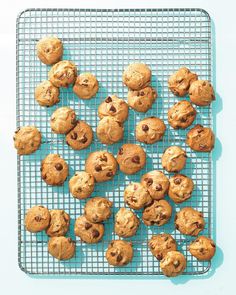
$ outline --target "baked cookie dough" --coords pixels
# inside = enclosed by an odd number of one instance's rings
[[[148,205],[152,202],[152,199],[148,191],[142,184],[136,182],[132,182],[134,183],[130,183],[125,189],[124,194],[124,200],[127,205],[131,208],[135,210],[138,210]]]
[[[162,260],[165,255],[170,251],[176,251],[177,249],[177,245],[175,239],[169,234],[162,233],[164,234],[160,234],[152,236],[153,237],[149,240],[148,245],[152,253],[158,260]]]
[[[215,141],[215,137],[213,131],[208,127],[202,127],[204,126],[197,124],[199,125],[196,125],[187,133],[186,142],[191,149],[195,151],[202,152],[210,152],[214,147]]]
[[[180,231],[183,234],[192,236],[196,236],[204,229],[205,223],[202,213],[190,207],[187,207],[183,208],[176,214],[175,219],[175,225],[176,229]]]
[[[50,215],[51,217],[49,226],[46,231],[46,234],[51,237],[53,237],[64,236],[67,232],[69,230],[70,220],[70,216],[64,210],[60,210],[56,209],[58,210],[50,210]]]
[[[107,250],[106,253],[106,258],[109,264],[115,266],[120,266],[127,265],[132,260],[133,256],[133,252],[132,243],[127,241],[121,240],[113,240],[109,245]]]
[[[70,84],[74,84],[75,81],[77,76],[77,69],[74,63],[73,63],[69,61],[65,60],[57,63],[51,68],[48,74],[49,81],[53,82],[51,83],[57,87],[63,87],[67,88]]]
[[[203,80],[198,80],[194,82],[193,82],[190,87],[189,90],[189,96],[191,101],[195,104],[199,106],[207,106],[211,104],[215,99],[214,89],[213,88],[209,81]]]
[[[103,144],[107,144],[108,145],[113,144],[119,141],[123,138],[124,130],[122,123],[118,122],[115,118],[110,116],[107,116],[102,119],[99,122],[97,126],[97,135],[99,139]]]
[[[48,209],[42,206],[34,206],[28,210],[25,216],[25,221],[24,219],[25,226],[27,231],[34,233],[36,233],[46,229],[49,225],[50,221],[50,213]]]
[[[53,112],[53,113],[50,120],[50,125],[53,132],[57,134],[65,134],[71,130],[76,124],[77,123],[75,111],[69,107],[61,107],[57,109]]]
[[[126,67],[123,73],[122,79],[124,84],[130,89],[135,90],[139,90],[149,85],[151,81],[151,71],[149,67],[146,64],[142,63],[133,63]]]
[[[144,209],[142,217],[144,224],[148,226],[153,225],[161,226],[167,223],[171,217],[172,213],[172,208],[169,203],[165,200],[153,200],[153,203],[148,206]]]
[[[74,256],[76,247],[75,244],[75,242],[69,237],[59,236],[61,237],[51,237],[48,242],[48,252],[54,257],[59,260],[66,260],[70,259]]]
[[[104,234],[104,225],[100,223],[93,223],[87,220],[87,219],[84,215],[79,217],[76,220],[74,228],[75,235],[80,237],[80,239],[86,243],[90,244],[94,243],[98,243],[102,238]]]
[[[216,246],[213,240],[205,236],[199,236],[196,240],[192,241],[188,247],[189,252],[200,261],[211,260],[214,255],[216,250]]]
[[[67,133],[66,138],[66,142],[72,149],[77,150],[81,150],[86,148],[92,143],[93,137],[93,132],[91,126],[86,123],[87,122],[81,121],[77,121],[77,122],[74,128]]]
[[[166,130],[166,126],[162,120],[156,117],[149,117],[151,118],[146,118],[139,122],[136,127],[136,139],[140,142],[142,142],[148,144],[152,144],[156,142],[161,140]]]
[[[35,98],[39,105],[48,107],[52,106],[56,104],[60,101],[59,96],[60,93],[59,88],[58,88],[51,83],[51,82],[47,80],[42,82],[38,85],[37,86],[35,90]]]
[[[186,160],[187,156],[185,151],[181,148],[177,146],[169,146],[164,152],[162,156],[162,165],[165,170],[169,172],[177,172],[183,169],[186,163]]]
[[[95,96],[98,91],[99,87],[98,81],[97,80],[95,76],[91,73],[83,73],[78,76],[73,87],[73,90],[76,95],[80,98],[85,100],[90,99],[94,96]]]
[[[78,172],[76,172],[74,176],[69,180],[69,189],[73,197],[77,198],[78,199],[83,199],[87,198],[91,195],[94,190],[95,183],[94,178],[92,175],[86,172],[82,171]]]
[[[61,40],[56,37],[45,37],[41,39],[40,39],[37,44],[36,46],[37,54],[38,57],[41,61],[42,62],[47,65],[51,65],[56,63],[61,60],[63,53],[63,45],[61,41]]]
[[[118,236],[123,237],[130,237],[135,235],[137,230],[139,226],[139,220],[137,216],[130,210],[125,208],[120,208],[115,217],[115,232]]]
[[[141,183],[147,190],[152,198],[153,199],[160,200],[158,199],[163,199],[167,192],[169,187],[169,180],[162,171],[154,170],[143,175],[141,179]]]
[[[87,201],[84,208],[84,214],[85,216],[90,222],[97,223],[107,220],[111,215],[111,208],[113,203],[107,199],[105,198],[100,197],[96,197]]]
[[[34,153],[40,146],[41,144],[42,137],[40,132],[36,127],[32,126],[23,126],[25,127],[21,127],[16,130],[13,138],[14,142],[14,145],[17,150],[18,155],[26,155]]]
[[[176,174],[170,178],[170,184],[168,192],[169,197],[176,203],[181,203],[187,200],[191,197],[192,192],[194,188],[194,184],[191,178],[188,177],[182,174]]]
[[[129,110],[128,107],[127,103],[122,99],[118,98],[116,95],[112,95],[110,96],[109,96],[99,105],[98,110],[98,115],[100,119],[105,118],[103,117],[109,116],[114,117],[118,122],[123,123],[128,117]]]
[[[185,129],[191,125],[195,119],[197,113],[195,109],[190,102],[189,102],[185,100],[181,100],[183,101],[179,101],[172,106],[168,111],[168,121],[171,126],[175,129]]]
[[[59,156],[61,155],[55,154],[49,154],[42,160],[41,167],[41,176],[44,181],[49,185],[54,185],[52,186],[58,185],[62,185],[66,179],[68,175],[69,171],[68,166],[64,159]]]
[[[107,181],[112,179],[116,173],[117,169],[117,164],[116,160],[112,154],[106,151],[95,151],[97,152],[90,153],[87,159],[86,160],[85,167],[85,171],[91,174],[94,178],[96,182],[102,182]]]
[[[186,267],[186,260],[183,254],[177,251],[169,251],[160,262],[160,267],[164,275],[168,277],[175,277],[183,273],[183,272]]]
[[[133,109],[139,112],[143,112],[144,113],[148,111],[151,108],[157,97],[157,93],[155,89],[150,86],[148,86],[140,90],[129,90],[128,93],[128,105]]]
[[[117,161],[119,165],[120,170],[124,173],[127,174],[134,174],[139,171],[145,166],[146,162],[146,154],[142,147],[138,145],[134,144],[131,144],[127,143],[129,144],[124,144],[119,150],[117,156]]]
[[[189,88],[192,83],[198,79],[198,78],[197,74],[191,72],[188,68],[184,67],[182,67],[176,72],[171,75],[168,81],[168,85],[170,90],[172,91],[174,95],[179,96],[185,96],[188,92]]]

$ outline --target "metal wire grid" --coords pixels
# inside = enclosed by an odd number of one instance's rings
[[[147,152],[147,164],[142,171],[132,176],[126,176],[119,172],[112,181],[96,185],[95,191],[92,196],[105,196],[114,202],[113,215],[105,224],[105,235],[102,242],[94,245],[87,245],[74,236],[73,229],[75,218],[82,214],[85,201],[76,200],[69,194],[68,181],[61,187],[47,186],[40,178],[40,162],[48,153],[58,153],[68,162],[70,169],[70,178],[77,170],[83,170],[85,159],[91,151],[104,149],[116,154],[120,145],[124,142],[135,142],[134,131],[137,122],[145,117],[158,116],[167,123],[167,111],[178,99],[168,90],[167,83],[168,76],[181,66],[185,65],[198,74],[201,79],[211,80],[211,27],[209,14],[200,9],[124,9],[120,10],[78,9],[30,9],[21,13],[17,20],[17,126],[34,125],[40,129],[43,135],[43,143],[39,151],[29,156],[18,157],[19,259],[19,265],[26,272],[33,274],[95,274],[110,275],[114,274],[127,275],[161,275],[159,263],[151,254],[147,246],[147,242],[153,234],[164,232],[171,233],[177,241],[179,250],[183,252],[187,259],[187,267],[184,274],[201,274],[209,270],[210,262],[199,262],[187,252],[187,245],[191,239],[174,230],[174,220],[175,212],[186,206],[191,206],[203,212],[206,222],[205,234],[211,236],[211,201],[212,185],[211,154],[193,152],[185,144],[186,131],[174,131],[169,125],[162,141],[152,145],[141,144]],[[186,168],[181,172],[193,178],[195,189],[190,200],[180,205],[176,205],[166,197],[173,207],[173,216],[169,223],[161,227],[146,227],[143,223],[133,239],[134,255],[133,262],[122,268],[114,268],[107,263],[104,254],[110,240],[117,238],[113,230],[114,216],[118,209],[124,206],[123,197],[124,188],[132,181],[138,181],[145,172],[156,169],[162,170],[160,159],[165,148],[174,144],[179,145],[187,151],[188,158]],[[49,121],[50,116],[57,107],[67,105],[73,108],[81,120],[86,120],[95,132],[98,120],[97,113],[98,104],[108,95],[114,93],[123,98],[127,98],[127,90],[122,84],[122,73],[125,66],[134,61],[146,62],[152,69],[152,86],[157,89],[159,97],[151,109],[145,115],[130,110],[128,119],[125,125],[125,136],[123,142],[107,147],[99,142],[96,137],[92,145],[84,151],[74,151],[65,144],[64,137],[56,135],[51,132]],[[49,67],[42,64],[36,56],[35,47],[37,40],[46,35],[55,35],[62,39],[65,49],[63,58],[75,62],[80,72],[89,71],[97,76],[100,86],[98,95],[89,101],[81,101],[73,94],[72,89],[61,89],[59,105],[49,108],[40,107],[34,100],[34,90],[37,84],[46,79]],[[41,204],[51,208],[64,208],[70,215],[72,220],[69,235],[76,240],[76,256],[69,261],[60,262],[49,255],[47,249],[47,237],[45,233],[31,234],[24,229],[24,217],[27,209],[37,204]],[[207,126],[211,126],[211,108],[197,108],[198,115],[195,122]],[[136,213],[141,218],[141,211]]]

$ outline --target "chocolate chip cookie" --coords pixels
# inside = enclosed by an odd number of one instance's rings
[[[192,241],[188,247],[189,252],[200,261],[211,260],[214,255],[216,250],[216,246],[213,240],[205,236],[199,236],[196,240]]]
[[[139,226],[139,220],[137,216],[130,210],[125,208],[120,208],[115,217],[115,232],[118,236],[123,237],[130,237],[135,235],[137,230]]]
[[[57,210],[53,209],[55,210],[50,210],[50,215],[51,217],[49,226],[46,231],[46,234],[51,237],[53,237],[64,236],[67,232],[69,230],[70,220],[70,216],[63,210]]]
[[[133,63],[126,67],[123,73],[122,79],[124,84],[130,89],[135,90],[139,90],[144,88],[150,84],[151,80],[151,71],[149,67],[146,64],[142,63]]]
[[[49,225],[50,221],[50,213],[48,209],[42,206],[34,206],[28,210],[25,216],[25,221],[24,219],[25,226],[27,231],[34,233],[36,233],[46,229]]]
[[[36,46],[37,54],[38,58],[45,64],[50,65],[54,64],[61,60],[63,53],[63,45],[61,41],[61,40],[56,37],[52,37],[48,36],[43,38],[38,41]]]
[[[37,86],[35,90],[35,98],[39,105],[48,107],[52,106],[56,104],[60,101],[59,96],[60,93],[59,88],[58,88],[51,83],[51,82],[47,80],[42,82],[38,85]]]
[[[73,90],[76,95],[80,98],[85,100],[90,99],[94,96],[95,96],[98,91],[99,87],[99,84],[96,77],[91,73],[86,73],[88,72],[84,73],[83,73],[78,76],[73,87]]]
[[[87,201],[84,208],[84,214],[87,219],[91,222],[95,223],[99,223],[108,219],[111,215],[111,208],[113,203],[107,199],[105,198],[100,197],[96,197]]]
[[[170,251],[176,251],[177,249],[177,245],[175,239],[169,234],[162,233],[164,234],[160,234],[152,236],[153,237],[149,240],[148,245],[152,253],[158,260],[162,260],[165,255]]]
[[[95,183],[94,178],[92,175],[86,172],[82,171],[78,172],[76,172],[74,176],[70,179],[69,184],[69,189],[73,197],[77,198],[78,199],[83,199],[87,198],[91,195],[94,190]]]
[[[70,259],[74,256],[76,247],[75,244],[75,242],[69,237],[59,236],[61,237],[51,237],[48,242],[48,252],[54,257],[59,260],[66,260]]]
[[[194,184],[191,178],[188,177],[182,174],[176,174],[170,178],[170,184],[168,192],[169,197],[176,203],[181,203],[187,200],[191,197],[192,192],[194,188]]]
[[[152,202],[152,199],[148,191],[142,184],[136,182],[132,182],[134,183],[130,183],[125,189],[124,194],[124,200],[127,205],[131,208],[137,210],[138,210],[148,205]]]
[[[97,135],[100,141],[104,144],[110,145],[115,143],[119,141],[123,138],[124,130],[122,123],[118,122],[115,118],[110,116],[107,116],[102,119],[99,122],[97,126]]]
[[[160,267],[164,275],[168,277],[175,277],[183,273],[183,272],[186,267],[186,259],[183,254],[177,251],[169,251],[160,262]]]
[[[198,80],[194,82],[193,82],[190,87],[189,90],[189,96],[191,101],[195,104],[199,106],[207,106],[211,104],[215,99],[214,89],[213,88],[210,82],[205,80]]]
[[[65,134],[69,132],[76,124],[77,123],[75,111],[69,107],[61,107],[57,109],[53,112],[53,113],[50,120],[50,125],[53,132],[57,134]]]
[[[54,85],[57,87],[65,87],[65,88],[69,87],[70,84],[74,84],[77,76],[77,69],[74,63],[73,63],[69,61],[65,60],[59,62],[54,65],[53,65],[48,74],[48,78],[52,83]]]
[[[130,262],[132,261],[133,256],[133,252],[132,243],[127,241],[121,240],[113,240],[109,245],[107,250],[106,253],[106,258],[109,264],[115,266],[121,266],[126,265]]]
[[[42,137],[40,131],[34,126],[23,126],[25,127],[20,127],[16,130],[13,138],[14,142],[14,145],[17,150],[18,155],[26,155],[34,153],[40,146],[41,144]]]
[[[186,161],[187,156],[185,151],[181,148],[177,146],[169,146],[164,152],[162,156],[162,165],[165,170],[169,172],[177,172],[181,170],[185,167]]]
[[[172,213],[172,208],[169,203],[165,200],[153,200],[153,202],[144,209],[142,217],[144,224],[148,226],[153,225],[161,226],[167,223],[171,217]]]

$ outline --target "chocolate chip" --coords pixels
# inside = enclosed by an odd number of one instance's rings
[[[116,259],[118,263],[119,262],[123,259],[123,256],[120,254],[118,254]]]
[[[88,79],[86,79],[82,82],[88,83]]]
[[[200,248],[199,250],[202,254],[204,252],[204,248]]]
[[[93,239],[94,238],[100,237],[99,236],[100,234],[98,230],[94,229],[92,232]]]
[[[103,161],[107,162],[107,156],[103,155],[103,157],[102,155],[100,159],[102,160],[100,161]]]
[[[71,135],[71,139],[76,140],[77,138],[77,133],[76,132],[72,132]]]
[[[148,125],[144,124],[142,126],[142,130],[145,132],[149,130],[149,129]]]
[[[110,109],[111,112],[115,113],[116,112],[116,108],[113,106],[111,106]]]
[[[91,228],[92,226],[90,223],[86,222],[85,225],[85,229],[87,230]]]
[[[177,260],[176,259],[173,263],[174,267],[177,268],[180,264],[181,263]]]
[[[153,184],[153,179],[151,178],[146,178],[144,179],[146,182],[148,186],[149,184],[149,186]]]
[[[61,171],[63,168],[62,164],[58,163],[55,165],[56,170]]]
[[[160,213],[160,219],[163,219],[161,220],[166,219],[167,216],[164,214]]]
[[[71,237],[67,238],[67,241],[70,243],[72,243],[72,239],[70,238]]]
[[[118,153],[120,154],[118,155],[122,155],[123,153],[123,148],[120,148]]]
[[[40,222],[42,220],[41,216],[35,216],[34,220],[35,218],[35,221]]]
[[[110,253],[112,257],[113,257],[117,254],[114,252],[112,252]]]
[[[178,185],[180,184],[182,180],[179,178],[175,178],[174,181],[175,184]]]
[[[162,260],[163,259],[163,255],[161,254],[159,254],[155,257],[159,260]]]
[[[131,197],[131,202],[137,203],[135,202],[137,202],[137,199],[135,197]]]
[[[112,177],[113,175],[113,173],[111,171],[107,173],[106,176],[108,177]]]
[[[110,103],[112,100],[112,99],[109,95],[105,100],[106,103]]]
[[[141,91],[139,94],[142,96],[146,95],[145,94],[144,91]]]
[[[156,191],[161,191],[162,189],[162,185],[160,184],[159,183],[156,187]]]
[[[185,116],[184,116],[180,119],[181,123],[182,121],[183,123],[187,121],[187,117]]]
[[[133,163],[140,164],[140,157],[137,155],[133,157],[132,160]]]
[[[102,170],[102,169],[101,165],[96,165],[95,168],[96,171],[98,172]]]
[[[88,139],[87,138],[85,134],[84,137],[79,141],[82,143],[86,143]]]

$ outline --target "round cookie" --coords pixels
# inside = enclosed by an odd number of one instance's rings
[[[138,210],[148,205],[152,202],[152,199],[149,193],[145,187],[141,184],[136,182],[132,182],[134,183],[131,183],[125,188],[124,193],[124,200],[127,205],[131,208],[135,210]]]
[[[80,98],[85,100],[90,99],[94,96],[95,96],[98,91],[99,87],[99,85],[96,77],[91,73],[83,73],[78,76],[73,87],[73,90],[76,95]]]
[[[164,234],[160,234],[152,236],[153,237],[149,240],[148,245],[152,253],[158,260],[162,260],[165,255],[170,251],[176,251],[177,249],[177,245],[175,239],[169,234],[162,233]]]
[[[25,127],[20,127],[16,130],[13,138],[14,142],[14,146],[17,150],[18,155],[26,155],[34,153],[40,146],[41,144],[42,137],[40,132],[36,127],[32,126],[23,126]]]
[[[215,99],[214,89],[213,88],[209,81],[203,80],[198,80],[194,82],[193,82],[190,87],[189,90],[189,95],[191,102],[199,106],[207,106],[211,104]]]
[[[56,104],[60,101],[59,96],[60,93],[59,88],[58,88],[51,83],[51,82],[47,80],[42,82],[35,88],[35,98],[39,105],[48,107],[52,106]]]
[[[111,208],[113,203],[107,199],[105,198],[100,197],[96,197],[87,201],[84,208],[84,214],[85,216],[90,222],[97,223],[107,220],[111,215]]]
[[[68,107],[61,107],[57,109],[53,112],[53,113],[50,120],[50,125],[53,132],[57,134],[65,134],[71,130],[76,124],[77,123],[75,111],[72,109]]]
[[[104,234],[104,225],[100,223],[93,223],[87,220],[87,219],[84,215],[79,217],[76,220],[74,228],[75,235],[80,237],[82,241],[89,244],[96,243],[98,243],[102,238]]]
[[[170,90],[172,91],[174,95],[179,96],[185,96],[188,92],[189,88],[191,84],[192,83],[198,79],[198,76],[194,73],[191,72],[188,68],[184,67],[183,67],[178,70],[178,71],[174,73],[169,77],[168,84]]]
[[[157,97],[157,93],[155,89],[150,86],[148,86],[138,91],[134,90],[129,90],[128,93],[128,105],[133,109],[139,112],[143,112],[144,113],[148,111],[151,108]]]
[[[187,207],[183,208],[176,214],[175,219],[175,225],[176,229],[180,231],[183,234],[192,236],[196,236],[204,229],[205,223],[202,213],[190,207]]]
[[[202,127],[204,126],[197,124],[199,125],[196,125],[187,133],[186,142],[191,149],[195,151],[202,152],[209,152],[214,148],[215,140],[215,136],[211,128],[206,127]]]
[[[118,122],[115,118],[108,116],[100,120],[97,126],[97,135],[100,141],[104,144],[110,145],[119,141],[123,138],[124,130],[122,123]]]
[[[68,175],[69,171],[68,166],[64,159],[59,156],[61,155],[55,154],[49,154],[42,160],[41,167],[41,176],[44,181],[49,185],[54,185],[52,186],[58,185],[62,185],[66,179]]]
[[[168,192],[169,197],[176,203],[181,203],[187,200],[191,197],[192,192],[194,188],[194,184],[191,178],[188,177],[182,174],[176,174],[170,178],[170,184]]]
[[[133,252],[132,243],[127,241],[121,240],[113,240],[108,246],[108,248],[106,252],[106,258],[109,264],[115,266],[120,266],[127,265],[132,260],[133,256]]]
[[[120,208],[115,217],[115,232],[118,236],[127,238],[135,235],[137,230],[139,226],[139,220],[135,214],[130,210],[125,208]]]
[[[75,81],[77,76],[77,69],[74,63],[73,63],[69,61],[65,60],[57,63],[51,68],[48,74],[48,78],[52,83],[54,85],[57,87],[63,87],[67,88],[70,84],[74,84]]]
[[[49,226],[46,231],[46,234],[51,237],[53,237],[64,236],[67,232],[69,230],[70,220],[70,216],[63,210],[50,210],[50,215],[51,217]]]
[[[49,225],[50,221],[50,214],[48,209],[42,206],[34,206],[28,210],[25,216],[25,221],[24,219],[25,226],[27,231],[34,233],[36,233],[46,229]]]
[[[195,119],[197,113],[195,109],[190,102],[189,102],[185,100],[181,100],[183,101],[179,101],[172,106],[168,111],[168,121],[171,126],[175,129],[185,129],[191,125]]]
[[[149,85],[151,81],[151,71],[149,67],[146,64],[142,63],[133,63],[126,67],[123,73],[122,79],[124,84],[130,89],[135,90],[139,90]]]
[[[146,118],[139,122],[136,127],[136,139],[140,142],[142,142],[148,144],[152,144],[156,142],[161,140],[166,130],[166,127],[164,123],[161,119],[154,117],[149,117],[151,118]]]
[[[100,119],[105,118],[103,117],[109,116],[114,117],[118,122],[123,123],[128,117],[129,110],[128,107],[127,103],[122,99],[118,98],[116,95],[112,95],[110,96],[109,96],[99,105],[98,110],[98,115]]]
[[[199,236],[196,240],[192,241],[188,247],[189,252],[200,261],[211,260],[214,255],[216,250],[216,246],[213,240],[207,237],[203,236]]]
[[[69,180],[69,189],[73,197],[77,198],[78,199],[83,199],[87,198],[91,195],[94,190],[95,183],[94,178],[92,175],[86,172],[82,171],[78,172],[76,172],[74,176]]]
[[[51,65],[56,63],[61,60],[63,53],[63,45],[61,41],[61,40],[56,37],[44,37],[38,41],[36,46],[37,54],[38,57],[41,61],[42,62],[47,65]]]
[[[151,225],[155,225],[159,226],[163,225],[167,223],[171,217],[172,213],[172,208],[169,203],[165,200],[153,200],[153,203],[146,207],[143,212],[142,219],[145,225],[149,226]]]
[[[162,171],[154,170],[143,175],[141,179],[141,183],[148,191],[152,199],[157,199],[155,200],[163,199],[167,192],[169,187],[169,180]]]
[[[77,150],[81,150],[86,148],[92,143],[93,137],[93,132],[91,126],[86,123],[87,122],[81,121],[77,121],[77,122],[74,128],[67,133],[66,138],[66,142],[72,149]]]
[[[186,163],[186,160],[187,156],[185,151],[181,148],[177,146],[169,146],[164,152],[162,156],[162,165],[165,170],[169,172],[177,172],[183,169]]]
[[[160,262],[160,267],[164,275],[168,277],[175,277],[183,273],[183,272],[186,267],[186,259],[183,254],[177,251],[169,251]]]
[[[142,147],[138,145],[134,144],[128,144],[130,143],[122,145],[122,146],[119,150],[118,154],[117,155],[117,161],[119,165],[120,170],[124,173],[130,175],[130,174],[134,174],[141,170],[145,165],[146,163],[146,154]]]
[[[91,174],[94,178],[96,182],[102,182],[107,181],[112,179],[116,173],[117,169],[117,164],[116,160],[112,154],[106,151],[95,151],[97,152],[90,153],[85,163],[85,171]]]
[[[74,241],[72,241],[72,239],[68,237],[61,236],[59,237],[51,237],[48,242],[48,252],[54,257],[59,260],[66,260],[70,259],[74,256],[76,247]]]

